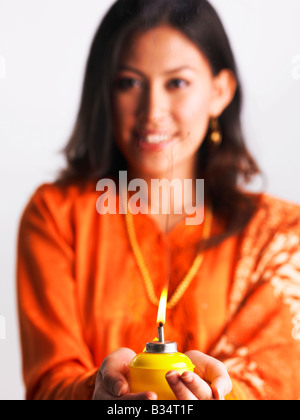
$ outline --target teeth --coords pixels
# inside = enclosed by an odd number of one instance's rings
[[[148,143],[155,144],[161,143],[166,141],[169,140],[169,136],[165,135],[147,135],[142,138],[142,140]]]

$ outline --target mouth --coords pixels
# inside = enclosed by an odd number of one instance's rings
[[[166,132],[151,132],[146,131],[144,132],[138,133],[137,136],[138,143],[141,148],[156,150],[160,150],[174,142],[176,140],[176,136],[170,134]]]

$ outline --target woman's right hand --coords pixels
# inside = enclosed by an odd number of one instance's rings
[[[133,351],[127,348],[121,348],[107,356],[103,362],[96,378],[95,389],[93,399],[98,400],[157,400],[157,395],[153,392],[145,392],[136,394],[130,393],[129,382],[129,365],[131,361],[136,355]]]

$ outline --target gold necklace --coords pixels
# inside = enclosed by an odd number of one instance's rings
[[[141,273],[149,299],[155,306],[159,306],[159,301],[155,293],[151,277],[144,260],[137,238],[134,226],[134,219],[128,207],[128,201],[127,204],[127,210],[125,213],[125,220],[130,243],[137,263]],[[204,259],[204,252],[199,252],[195,258],[192,265],[184,278],[177,287],[167,303],[167,308],[170,309],[174,308],[186,291],[199,269]],[[207,208],[204,221],[202,239],[208,239],[211,231],[212,221],[213,218],[211,210]]]

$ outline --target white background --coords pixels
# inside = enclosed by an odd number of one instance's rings
[[[18,224],[24,206],[37,186],[54,178],[63,161],[59,151],[65,144],[71,131],[78,107],[84,68],[90,44],[101,17],[112,2],[108,0],[0,0],[0,180],[1,184],[0,253],[1,262],[0,299],[0,399],[22,399],[24,395],[22,382],[15,291],[15,255]],[[267,192],[285,199],[300,203],[300,167],[298,163],[300,152],[300,126],[299,122],[300,106],[300,0],[213,0],[212,2],[220,13],[232,43],[244,85],[245,101],[243,117],[249,146],[266,175],[265,188]],[[3,319],[6,325],[5,340],[2,325]]]

